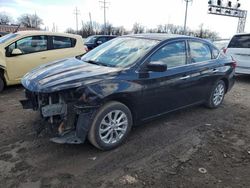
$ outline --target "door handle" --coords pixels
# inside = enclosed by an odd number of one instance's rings
[[[190,78],[190,75],[188,75],[186,76],[182,77],[179,79],[184,80]]]
[[[41,59],[46,59],[48,57],[41,57]]]

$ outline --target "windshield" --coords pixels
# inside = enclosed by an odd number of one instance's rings
[[[18,34],[15,34],[12,33],[8,34],[4,36],[0,37],[0,44],[4,43],[9,40],[16,37]]]
[[[95,36],[92,36],[88,37],[85,41],[85,43],[94,43],[96,38],[98,37]]]
[[[97,64],[101,64],[106,66],[117,67],[126,67],[134,63],[140,58],[142,57],[151,49],[157,44],[160,42],[156,40],[155,40],[127,37],[120,37],[122,38],[117,38],[109,41],[103,44],[84,55],[82,58],[83,61],[91,63],[96,62]]]

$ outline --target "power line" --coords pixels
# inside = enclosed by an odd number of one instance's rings
[[[73,13],[75,15],[76,19],[76,33],[78,33],[78,15],[80,15],[80,12],[77,7],[76,7]]]
[[[105,1],[107,0],[102,0],[104,1],[98,1],[102,4],[101,8],[103,8],[104,12],[104,34],[106,34],[106,9],[108,8],[107,4],[110,3]]]

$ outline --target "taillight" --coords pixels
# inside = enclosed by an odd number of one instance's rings
[[[226,55],[227,48],[223,48],[223,51]]]
[[[232,67],[235,68],[236,68],[237,64],[237,63],[232,57]]]

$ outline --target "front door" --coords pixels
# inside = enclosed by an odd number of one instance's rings
[[[34,68],[38,66],[47,62],[46,52],[47,52],[48,47],[47,36],[29,36],[31,37],[26,37],[19,40],[6,47],[6,59],[7,71],[8,79],[12,82],[19,82],[22,77],[28,72]],[[17,49],[21,50],[22,54],[17,55],[13,55],[12,53],[13,49]]]
[[[188,56],[187,44],[185,40],[181,41],[177,41],[168,43],[160,48],[154,53],[151,56],[147,62],[150,63],[159,62],[163,63],[167,65],[167,71],[163,72],[156,72],[148,71],[147,74],[143,73],[140,74],[148,75],[144,78],[141,78],[141,84],[144,85],[143,95],[143,99],[141,103],[141,109],[142,113],[140,118],[145,119],[149,118],[153,116],[157,116],[167,112],[175,110],[194,103],[199,102],[198,96],[200,91],[198,90],[199,82],[199,78],[197,78],[201,75],[197,73],[191,64],[188,64],[189,57]]]

